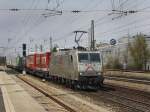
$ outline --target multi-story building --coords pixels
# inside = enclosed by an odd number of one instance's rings
[[[108,62],[109,64],[109,59],[110,57],[115,58],[117,58],[122,66],[124,65],[128,65],[127,66],[131,63],[133,62],[133,60],[131,56],[130,55],[128,45],[129,47],[129,43],[133,43],[133,42],[135,38],[135,36],[131,37],[125,37],[118,39],[117,43],[116,45],[112,45],[104,43],[101,43],[97,45],[97,49],[98,49],[102,52],[104,61],[103,60],[105,66]],[[145,39],[148,46],[149,51],[150,49],[150,36],[145,35]],[[148,70],[150,70],[150,59],[147,63],[146,68]]]

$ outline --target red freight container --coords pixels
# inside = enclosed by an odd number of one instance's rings
[[[26,58],[26,66],[28,70],[31,70],[31,72],[40,72],[38,71],[43,72],[48,72],[49,65],[50,61],[50,54],[52,53],[49,52],[45,52],[47,53],[35,53],[31,55],[28,55]]]
[[[41,66],[40,67],[42,71],[48,71],[50,60],[50,52],[46,52],[46,53],[41,54]]]
[[[26,68],[30,69],[31,70],[35,70],[36,66],[36,54],[30,54],[32,55],[28,55],[26,58]]]

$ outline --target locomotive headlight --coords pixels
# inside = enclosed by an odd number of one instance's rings
[[[80,76],[81,75],[84,73],[80,72]]]
[[[99,72],[96,74],[101,75],[101,73]]]

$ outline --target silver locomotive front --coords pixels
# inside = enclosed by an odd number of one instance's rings
[[[78,69],[79,79],[81,83],[82,86],[82,84],[85,85],[92,85],[92,86],[94,85],[95,87],[100,86],[104,85],[103,84],[104,77],[103,79],[103,77],[102,66],[103,68],[102,63],[102,58],[100,52],[96,51],[80,51],[80,53],[79,51],[77,55],[78,59],[77,58],[78,62]]]

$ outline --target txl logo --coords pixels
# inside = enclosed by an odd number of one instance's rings
[[[94,71],[94,69],[91,64],[88,64],[86,70],[87,71]]]

